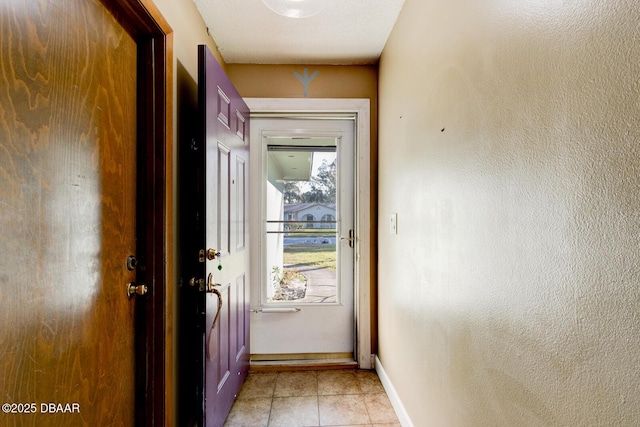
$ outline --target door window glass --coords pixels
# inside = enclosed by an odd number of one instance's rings
[[[268,145],[266,191],[266,279],[266,303],[338,303],[337,256],[336,248],[338,216],[336,190],[338,179],[336,146]]]

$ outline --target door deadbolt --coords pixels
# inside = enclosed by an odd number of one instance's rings
[[[137,284],[133,282],[131,282],[127,284],[127,297],[130,299],[134,297],[136,295],[146,295],[148,291],[148,288],[146,284]]]
[[[126,264],[126,266],[129,271],[133,271],[138,266],[139,262],[135,256],[134,255],[130,255],[127,259]]]
[[[210,248],[206,251],[206,255],[208,260],[213,260],[220,256],[221,255],[219,251]]]

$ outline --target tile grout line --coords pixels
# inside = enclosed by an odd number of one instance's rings
[[[367,414],[368,420],[368,425],[373,425],[372,419],[367,406],[365,398],[365,394],[362,389],[361,385],[361,381],[356,374],[356,379],[358,387],[360,391],[360,396],[361,396],[364,407]]]
[[[316,400],[317,406],[318,422],[318,426],[321,426],[320,414],[319,401],[319,377],[317,371],[316,372],[315,376],[316,378]]]
[[[270,402],[269,415],[267,421],[267,426],[265,427],[269,427],[271,423],[271,416],[273,408],[273,403],[275,395],[275,391],[277,383],[278,375],[280,374],[276,374],[275,381],[274,380],[271,396]]]

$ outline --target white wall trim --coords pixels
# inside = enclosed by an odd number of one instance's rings
[[[348,98],[343,99],[321,98],[244,98],[252,114],[257,113],[353,113],[357,114],[356,133],[356,170],[355,183],[357,198],[355,207],[357,223],[356,235],[357,239],[355,263],[355,280],[356,284],[355,295],[356,307],[355,356],[360,368],[365,369],[373,369],[371,346],[371,237],[370,233],[371,227],[370,193],[371,188],[370,141],[370,99]]]
[[[383,367],[381,362],[376,354],[375,359],[375,369],[395,411],[401,426],[406,427],[415,427],[411,420],[398,395]]]

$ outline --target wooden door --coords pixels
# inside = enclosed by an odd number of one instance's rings
[[[162,306],[164,279],[153,274],[164,261],[150,252],[139,253],[141,244],[146,250],[161,231],[162,224],[138,226],[136,218],[151,204],[160,202],[162,216],[162,199],[137,194],[139,172],[147,174],[144,130],[138,127],[140,116],[164,117],[152,108],[137,106],[140,87],[159,94],[138,70],[139,58],[149,53],[132,36],[137,22],[122,25],[111,12],[115,9],[144,17],[137,2],[111,1],[108,8],[96,0],[41,1],[3,0],[0,6],[0,230],[2,253],[0,260],[0,397],[0,425],[40,426],[107,425],[130,426],[154,419],[145,399],[157,399],[162,412],[162,396],[151,382],[149,373],[162,375],[163,365],[153,363],[156,354],[148,350],[147,332],[154,329],[163,343],[162,323],[135,330],[145,316],[158,314],[154,307]],[[127,298],[127,283],[140,281],[141,266],[158,289],[150,288],[150,297]],[[149,262],[145,265],[127,268],[126,261],[130,254]],[[161,151],[153,161],[165,161]],[[155,181],[160,171],[146,175]],[[119,19],[128,18],[127,13],[118,13]]]
[[[249,112],[248,108],[206,46],[199,46],[199,104],[203,122],[204,142],[206,155],[205,182],[205,247],[219,252],[214,259],[207,259],[205,276],[215,287],[215,292],[205,292],[205,308],[206,318],[204,324],[205,368],[205,420],[207,426],[221,426],[225,419],[248,373],[249,361],[249,253],[248,231],[249,145]]]

